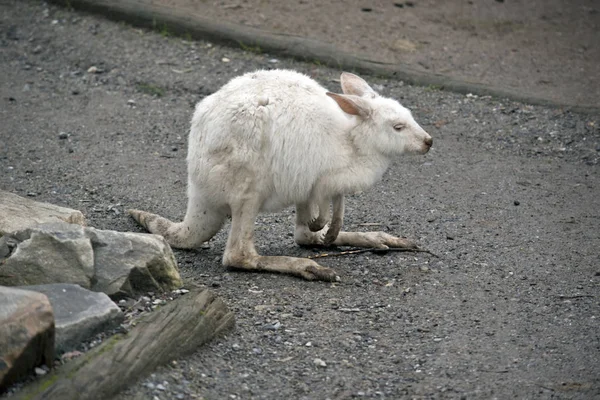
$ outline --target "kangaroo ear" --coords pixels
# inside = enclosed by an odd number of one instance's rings
[[[369,105],[361,98],[356,96],[350,95],[343,95],[330,92],[325,93],[330,97],[337,102],[338,106],[345,112],[352,115],[362,116],[360,117],[367,118],[371,113],[371,109]]]
[[[344,94],[360,96],[361,97],[367,94],[372,94],[374,98],[376,92],[369,86],[367,82],[358,76],[347,72],[343,72],[340,78],[342,90]]]

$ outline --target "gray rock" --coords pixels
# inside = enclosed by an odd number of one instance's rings
[[[82,213],[79,211],[46,203],[39,202],[4,191],[0,190],[0,235],[24,230],[42,223],[61,221],[81,225],[85,225],[85,219]]]
[[[169,291],[181,287],[183,283],[179,274],[175,257],[170,247],[163,237],[159,235],[110,231],[87,228],[87,233],[91,240],[94,249],[95,275],[95,282],[91,289],[103,292],[114,298],[126,297],[134,297],[137,293],[155,291]]]
[[[56,222],[37,226],[15,233],[11,236],[19,242],[15,251],[0,266],[0,285],[17,286],[40,285],[54,283],[73,283],[97,292],[103,292],[115,298],[126,296],[133,297],[142,292],[159,291],[168,291],[181,287],[182,283],[173,252],[162,236],[140,233],[120,232],[100,230],[62,222]]]
[[[62,282],[74,283],[86,288],[90,288],[94,272],[94,255],[92,245],[82,226],[60,222],[55,222],[26,229],[12,235],[20,242],[9,258],[0,267],[0,284],[8,286],[19,286],[43,284]]]
[[[65,352],[73,349],[82,342],[101,332],[118,327],[124,317],[119,307],[104,293],[92,292],[77,285],[60,283],[56,284],[40,285],[22,287],[20,288],[45,294],[48,298],[54,311],[56,332],[55,349],[57,353]]]
[[[5,258],[11,253],[11,250],[9,246],[8,240],[8,236],[0,236],[0,259]]]
[[[315,358],[313,361],[314,364],[319,367],[325,368],[327,366],[326,362],[319,358]]]
[[[55,331],[53,310],[47,297],[43,294],[19,289],[0,286],[0,392],[10,384],[32,373],[35,367],[44,364],[51,366],[54,358],[54,347]]]
[[[0,266],[0,284],[8,286],[21,286],[57,283],[71,283],[118,298],[125,296],[134,297],[139,293],[153,291],[168,291],[181,287],[182,283],[172,250],[162,236],[137,233],[127,233],[87,228],[63,222],[57,222],[32,227],[11,235],[18,243],[16,250]]]

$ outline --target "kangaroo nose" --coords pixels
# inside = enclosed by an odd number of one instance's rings
[[[430,137],[426,139],[425,138],[424,142],[427,146],[431,147],[433,142],[433,139]]]

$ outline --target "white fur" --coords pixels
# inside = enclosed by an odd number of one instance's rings
[[[423,141],[430,136],[418,126],[408,110],[395,101],[380,96],[364,100],[372,109],[371,118],[364,119],[344,113],[333,99],[324,94],[328,91],[306,76],[293,71],[277,70],[248,73],[232,80],[220,90],[199,103],[194,114],[189,140],[188,169],[191,190],[198,190],[216,206],[228,205],[238,193],[235,187],[250,179],[254,190],[260,197],[260,211],[275,211],[287,206],[308,201],[314,188],[322,191],[319,196],[327,197],[367,189],[384,173],[393,157],[406,152],[425,152]],[[396,123],[404,123],[408,128],[398,133],[393,127]],[[199,193],[189,193],[190,198]]]
[[[175,247],[196,247],[213,236],[220,228],[226,216],[231,214],[232,226],[224,256],[224,264],[233,267],[289,272],[311,279],[332,279],[334,272],[309,260],[286,257],[262,257],[257,254],[253,242],[254,219],[260,211],[276,211],[293,204],[297,206],[296,241],[300,244],[327,244],[378,247],[411,247],[410,242],[380,232],[364,233],[340,232],[343,215],[343,195],[371,187],[385,172],[393,158],[403,153],[426,153],[431,145],[431,138],[414,120],[409,110],[394,100],[380,96],[363,80],[354,74],[344,73],[340,77],[344,94],[333,94],[305,75],[290,70],[273,70],[249,73],[232,80],[215,93],[198,103],[193,117],[189,136],[188,167],[188,208],[184,222],[174,223],[154,214],[132,209],[131,215],[151,231],[163,235]],[[320,230],[329,219],[329,202],[334,199],[334,218],[331,232],[310,232]],[[315,208],[319,210],[317,219],[313,214]]]

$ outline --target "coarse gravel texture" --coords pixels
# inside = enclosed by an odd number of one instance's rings
[[[184,280],[190,285],[206,285],[219,294],[236,314],[236,329],[180,360],[161,368],[120,395],[118,399],[205,399],[482,398],[559,398],[588,399],[600,396],[600,268],[599,115],[583,115],[488,98],[465,96],[366,77],[381,94],[394,97],[413,110],[416,119],[435,139],[429,154],[399,159],[372,190],[347,198],[346,230],[381,230],[412,238],[437,255],[398,253],[324,258],[319,262],[338,271],[341,283],[310,282],[284,275],[226,271],[221,264],[227,228],[198,251],[175,251]],[[92,227],[125,231],[141,231],[123,210],[132,206],[179,220],[185,211],[185,163],[187,130],[195,103],[238,74],[260,68],[290,68],[305,72],[329,88],[338,92],[340,71],[219,46],[175,38],[32,1],[0,1],[0,114],[0,189],[83,211]],[[258,251],[266,255],[310,256],[323,250],[300,248],[293,243],[293,209],[262,216],[256,222]]]

